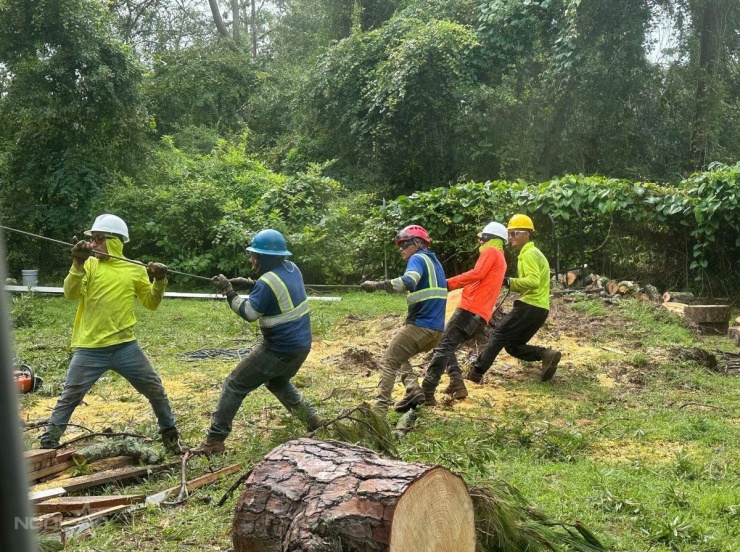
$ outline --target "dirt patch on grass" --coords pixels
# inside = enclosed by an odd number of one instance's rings
[[[468,384],[469,396],[465,401],[440,402],[439,415],[494,416],[512,407],[527,412],[550,412],[554,406],[551,390],[570,386],[574,387],[558,397],[558,408],[564,412],[574,411],[584,398],[576,383],[584,380],[616,396],[641,388],[653,364],[668,359],[665,352],[645,351],[645,365],[635,366],[630,359],[637,347],[628,340],[615,342],[604,339],[604,335],[622,332],[628,325],[627,320],[608,309],[605,315],[587,315],[560,301],[554,301],[548,321],[532,340],[532,344],[555,348],[563,353],[559,370],[551,383],[539,384],[540,364],[520,361],[502,352],[484,379],[483,385]],[[404,322],[404,317],[393,314],[371,319],[350,316],[332,332],[333,339],[316,340],[307,362],[296,378],[298,387],[319,388],[313,398],[320,410],[324,401],[334,399],[344,407],[357,400],[372,400],[379,376],[378,363],[388,344]],[[109,372],[90,392],[81,406],[75,411],[72,422],[99,431],[109,427],[118,431],[136,429],[141,432],[157,429],[149,403],[123,379]],[[161,370],[155,356],[152,360],[160,373],[176,414],[197,412],[196,416],[189,416],[189,424],[204,426],[190,431],[201,435],[207,425],[207,420],[218,399],[222,380],[235,367],[236,361],[207,360],[188,364],[188,371],[179,366],[174,376],[167,368]],[[47,419],[58,397],[37,397],[23,408],[22,418],[30,422]],[[458,359],[464,372],[485,345],[488,337],[481,335],[465,343],[458,351]],[[626,458],[629,454],[624,447],[615,447],[604,444],[594,453],[596,457]],[[430,354],[416,356],[411,362],[418,375],[422,378],[430,359]],[[85,431],[71,427],[64,438],[71,438]],[[403,394],[402,385],[397,384],[394,396],[398,400]],[[448,385],[445,375],[439,389]],[[272,399],[264,392],[266,401],[272,403]],[[438,400],[445,397],[438,391]]]

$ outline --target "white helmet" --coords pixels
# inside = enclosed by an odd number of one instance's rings
[[[508,237],[508,232],[506,228],[503,224],[496,222],[489,222],[478,235],[479,237],[485,234],[500,238],[506,241]]]
[[[121,236],[124,243],[129,242],[129,234],[127,225],[120,217],[110,214],[103,214],[96,218],[90,230],[83,232],[87,236],[91,236],[93,232],[102,232],[109,233]]]

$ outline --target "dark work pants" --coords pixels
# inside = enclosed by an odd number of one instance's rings
[[[516,300],[511,312],[504,316],[495,329],[483,351],[473,363],[472,369],[475,373],[484,374],[492,365],[500,351],[504,349],[513,357],[527,361],[537,361],[542,359],[542,353],[546,348],[526,344],[542,326],[548,317],[549,310],[538,307]]]
[[[308,351],[291,354],[276,353],[268,349],[265,341],[261,339],[237,365],[224,382],[218,404],[211,417],[211,426],[207,435],[208,441],[224,441],[231,432],[233,420],[245,397],[263,384],[292,414],[309,418],[317,413],[313,406],[304,399],[290,380],[296,374],[308,355]]]
[[[480,332],[487,322],[481,317],[463,309],[457,308],[445,327],[443,336],[440,343],[434,350],[432,361],[428,367],[424,379],[424,388],[436,388],[443,373],[447,370],[451,381],[463,381],[462,374],[455,354],[458,347],[464,342]]]

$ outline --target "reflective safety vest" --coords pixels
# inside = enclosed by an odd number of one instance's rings
[[[263,328],[273,328],[280,325],[298,320],[309,313],[309,307],[307,298],[304,298],[303,302],[295,306],[285,283],[273,272],[267,272],[260,277],[258,281],[262,281],[270,287],[276,297],[281,313],[276,315],[268,316],[263,316],[259,318],[259,325]]]
[[[439,287],[436,271],[431,259],[427,255],[419,255],[425,263],[427,270],[429,287],[409,293],[407,297],[407,303],[409,306],[431,299],[439,299],[446,300],[447,296],[447,288]]]

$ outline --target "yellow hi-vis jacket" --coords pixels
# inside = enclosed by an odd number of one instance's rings
[[[97,348],[109,346],[134,340],[133,328],[136,322],[133,308],[135,297],[149,310],[155,310],[162,300],[167,280],[150,282],[145,267],[110,258],[102,261],[94,257],[89,257],[85,262],[83,270],[79,270],[73,265],[64,281],[64,296],[70,300],[79,300],[72,336],[72,347]],[[107,239],[108,253],[123,258],[123,243],[117,239]]]
[[[521,294],[519,298],[522,302],[549,310],[550,306],[549,300],[550,288],[550,268],[546,257],[532,242],[528,242],[522,248],[519,254],[517,268],[518,277],[509,279],[510,290]]]

